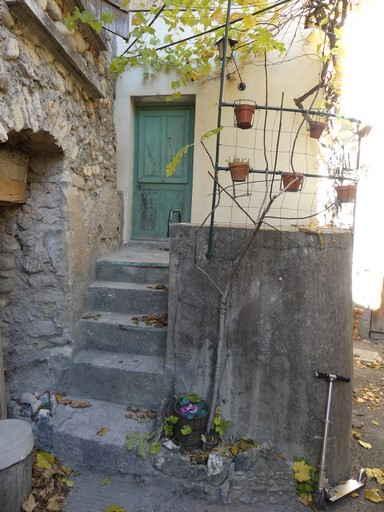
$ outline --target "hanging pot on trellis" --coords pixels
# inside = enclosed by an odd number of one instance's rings
[[[250,168],[250,166],[249,161],[231,161],[233,162],[228,162],[228,167],[231,174],[232,181],[235,182],[244,182],[248,179],[247,178]]]
[[[316,120],[309,119],[308,122],[308,129],[310,133],[310,137],[312,138],[319,139],[327,125],[325,122]]]
[[[234,103],[234,126],[243,129],[248,129],[252,128],[254,120],[254,113],[256,109],[256,102],[249,100],[236,100]]]
[[[286,189],[286,191],[291,192],[296,192],[301,190],[302,189],[303,181],[303,176],[301,173],[293,172],[283,172],[282,177],[283,189]]]
[[[351,184],[343,185],[336,185],[335,188],[337,196],[338,201],[339,203],[343,203],[354,202],[356,197],[357,186],[356,182]]]

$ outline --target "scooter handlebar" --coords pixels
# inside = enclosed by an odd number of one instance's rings
[[[333,382],[335,381],[350,382],[350,379],[351,378],[338,375],[320,372],[314,372],[314,377],[318,378],[322,378],[328,381],[332,381]]]

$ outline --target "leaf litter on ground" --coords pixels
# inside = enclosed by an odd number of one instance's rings
[[[135,408],[131,406],[127,406],[126,410],[129,412],[124,416],[128,419],[132,419],[137,421],[140,423],[146,423],[151,421],[156,418],[157,414],[156,411],[148,409],[143,409]]]
[[[32,476],[32,489],[30,495],[22,504],[22,510],[25,512],[58,512],[63,511],[67,503],[66,498],[70,488],[74,486],[74,481],[70,478],[72,474],[72,469],[61,464],[60,460],[54,457],[51,453],[34,449],[33,455]]]
[[[132,317],[132,322],[136,325],[137,325],[141,322],[145,323],[147,325],[152,326],[157,328],[166,327],[168,324],[168,316],[165,312],[165,314],[151,314],[142,316],[138,316]]]

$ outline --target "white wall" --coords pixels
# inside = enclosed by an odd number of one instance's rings
[[[160,74],[153,78],[144,80],[140,68],[129,69],[117,80],[116,91],[115,117],[118,148],[118,186],[124,195],[125,222],[124,227],[124,241],[130,240],[132,216],[131,208],[132,198],[134,144],[134,106],[136,101],[160,99],[172,93],[170,84],[177,74]],[[280,107],[284,92],[284,107],[296,108],[293,99],[300,96],[317,83],[320,65],[315,53],[316,42],[309,46],[301,40],[291,47],[289,53],[284,56],[285,62],[281,62],[281,57],[276,55],[267,56],[271,64],[268,68],[268,105]],[[264,170],[265,166],[262,134],[264,111],[258,111],[259,120],[257,128],[246,131],[233,128],[233,108],[223,108],[222,123],[225,127],[221,134],[222,143],[226,146],[220,150],[220,165],[225,166],[227,157],[234,153],[249,155],[251,167]],[[199,141],[202,134],[217,126],[220,79],[216,77],[199,82],[193,82],[181,90],[184,97],[195,97],[195,141]],[[207,172],[213,172],[209,157],[201,144],[197,143],[193,148],[194,156],[191,222],[200,224],[211,210],[213,181]],[[240,69],[242,80],[248,85],[244,93],[238,90],[239,78],[235,72],[230,80],[225,80],[224,101],[231,103],[237,99],[253,99],[260,105],[266,105],[264,60],[256,60]],[[317,205],[313,195],[319,180],[307,179],[302,194],[286,193],[275,204],[275,213],[277,217],[287,214],[302,216],[314,211]],[[295,159],[295,171],[317,173],[318,167],[316,156],[319,146],[317,141],[309,138],[304,124],[301,129]],[[301,114],[283,115],[283,131],[280,143],[277,170],[290,171],[290,154],[295,132],[302,120]],[[264,174],[251,175],[251,180],[259,183],[236,189],[236,195],[252,194],[238,199],[239,203],[250,209],[250,215],[256,219],[265,189]],[[250,221],[224,193],[216,214],[216,222],[244,223]],[[268,112],[268,124],[273,131],[267,138],[269,169],[273,169],[279,113]],[[228,173],[221,171],[219,175],[223,185],[232,191],[231,181]],[[214,160],[216,138],[212,137],[205,143]],[[227,70],[234,71],[234,65],[229,62]],[[278,179],[275,190],[279,189],[280,179]],[[123,52],[123,45],[118,49]],[[274,224],[282,222],[274,220]]]

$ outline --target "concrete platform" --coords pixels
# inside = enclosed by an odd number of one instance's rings
[[[150,475],[156,473],[148,461],[137,456],[135,450],[128,451],[126,447],[128,433],[140,432],[147,433],[155,430],[156,424],[156,418],[139,421],[136,414],[127,410],[126,406],[94,400],[89,400],[92,406],[84,408],[72,408],[66,405],[58,405],[55,413],[52,442],[52,451],[58,458],[72,466],[80,464],[94,465],[104,471],[116,471],[133,474]],[[102,430],[106,431],[104,435],[97,434]],[[132,418],[126,416],[131,414]]]

